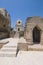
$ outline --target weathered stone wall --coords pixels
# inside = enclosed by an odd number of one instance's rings
[[[11,26],[11,22],[9,18],[8,17],[8,11],[7,13],[5,9],[0,9],[0,39],[3,38],[9,37]],[[6,15],[5,16],[5,14],[6,14]]]
[[[18,43],[18,49],[24,51],[28,51],[28,44],[24,43]]]
[[[41,42],[39,43],[43,44],[42,42],[43,40],[43,18],[39,17],[31,17],[27,19],[26,22],[24,33],[24,38],[30,43],[28,44],[33,44],[33,36],[32,35],[34,27],[37,26],[41,29]]]

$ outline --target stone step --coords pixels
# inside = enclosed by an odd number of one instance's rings
[[[4,55],[12,55],[16,56],[17,47],[13,48],[8,48],[4,47],[0,49],[0,56],[1,54]]]
[[[19,32],[16,32],[15,36],[13,37],[19,37]]]
[[[38,47],[34,48],[35,47],[31,48],[33,47],[28,47],[28,51],[43,51],[43,48],[36,48]]]
[[[34,44],[33,43],[32,41],[26,41],[26,43]]]

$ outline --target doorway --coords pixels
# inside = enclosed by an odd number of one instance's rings
[[[40,42],[41,35],[41,31],[39,27],[37,26],[35,26],[33,30],[33,42],[39,44]]]
[[[18,31],[20,31],[20,28],[18,28]]]

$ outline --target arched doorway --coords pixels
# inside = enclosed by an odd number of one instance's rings
[[[18,28],[18,31],[20,31],[20,28]]]
[[[41,29],[37,26],[35,26],[33,30],[33,42],[37,44],[41,43],[40,42],[41,36]]]

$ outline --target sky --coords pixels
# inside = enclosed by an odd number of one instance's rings
[[[43,17],[43,0],[0,0],[0,8],[6,8],[6,9],[10,15],[11,17],[11,27],[14,27],[18,19],[21,19],[24,25],[26,21],[27,16],[28,17],[35,16],[39,16]]]

